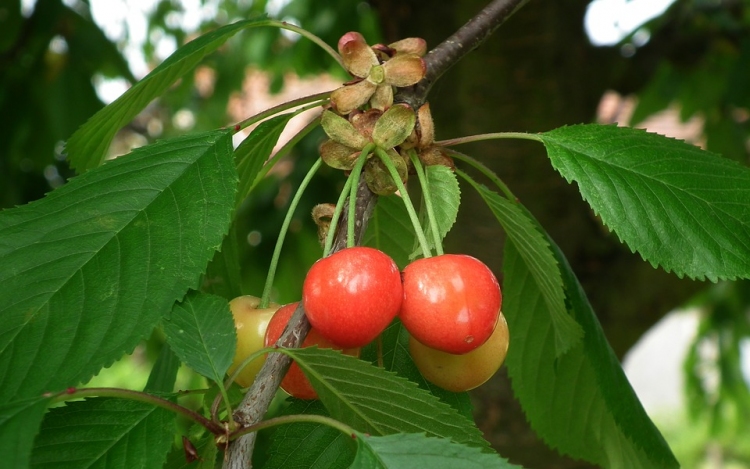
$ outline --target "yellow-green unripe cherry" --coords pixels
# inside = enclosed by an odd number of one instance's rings
[[[229,305],[233,315],[237,336],[237,346],[233,362],[228,371],[230,377],[247,357],[264,347],[264,336],[269,323],[275,312],[279,309],[280,305],[272,303],[266,308],[259,309],[260,298],[247,295],[235,298],[230,301]],[[259,357],[244,367],[235,380],[241,387],[249,387],[252,383],[263,364],[265,357]]]
[[[495,374],[502,364],[507,354],[509,343],[509,330],[504,316],[500,312],[495,330],[485,343],[468,353],[457,355],[433,349],[422,344],[410,336],[409,347],[410,353],[415,364],[425,379],[442,388],[454,392],[461,392],[471,390],[483,384]]]

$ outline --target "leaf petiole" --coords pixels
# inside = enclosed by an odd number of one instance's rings
[[[265,354],[273,351],[273,347],[266,347],[255,352],[246,357],[246,358],[232,374],[232,375],[227,378],[224,383],[225,387],[229,387],[232,383],[246,366],[252,362],[259,358]]]
[[[266,354],[274,350],[274,347],[266,347],[251,354],[247,357],[245,359],[233,373],[224,382],[224,388],[229,388],[234,381],[244,368],[252,362]],[[210,409],[213,422],[218,422],[218,410],[221,399],[221,395],[217,395]]]
[[[435,145],[445,147],[456,145],[488,140],[503,139],[520,139],[536,141],[542,143],[543,139],[539,135],[521,132],[501,132],[497,133],[492,133],[475,135],[433,142]]]
[[[511,191],[505,183],[492,171],[480,162],[469,156],[453,150],[446,149],[450,156],[468,164],[492,181],[503,193],[510,201],[517,203],[518,199]],[[456,170],[459,175],[469,182],[474,182],[464,171]]]
[[[332,91],[327,91],[288,101],[268,109],[246,119],[234,125],[233,128],[235,133],[258,122],[287,110],[294,108],[298,106],[302,106],[294,111],[295,115],[307,110],[312,109],[323,104],[329,97]]]
[[[143,392],[120,388],[71,388],[54,395],[50,402],[51,404],[90,397],[109,397],[133,400],[146,403],[169,410],[173,412],[181,415],[204,427],[215,435],[219,435],[225,433],[225,429],[221,425],[206,418],[198,413],[164,398]]]
[[[299,415],[292,415],[277,417],[262,421],[256,424],[242,428],[232,433],[229,437],[230,441],[246,434],[256,432],[268,428],[284,424],[299,423],[305,422],[322,424],[336,429],[348,436],[355,436],[355,430],[347,425],[339,421],[329,417],[321,415],[307,414],[301,414]]]

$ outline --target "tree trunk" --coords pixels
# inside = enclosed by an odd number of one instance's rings
[[[449,71],[435,84],[429,97],[438,139],[489,132],[508,131],[541,132],[565,125],[594,122],[598,103],[607,86],[617,80],[613,70],[625,70],[633,64],[620,57],[616,50],[592,48],[585,35],[583,19],[588,0],[532,0],[500,27],[492,38]],[[634,254],[603,226],[576,190],[553,170],[542,146],[534,142],[505,140],[461,146],[460,150],[481,160],[497,173],[544,226],[564,252],[585,289],[616,355],[622,357],[644,332],[672,308],[679,305],[700,288],[700,283],[683,280],[654,267]],[[479,426],[496,449],[513,462],[536,468],[560,468],[591,467],[562,457],[545,446],[530,430],[518,403],[513,399],[507,374],[499,373],[492,381],[474,392]],[[485,1],[376,0],[387,41],[413,36],[426,38],[429,47],[435,47],[486,5]],[[463,252],[483,259],[502,277],[503,232],[481,200],[469,186],[463,186],[460,220],[447,240],[447,252]]]

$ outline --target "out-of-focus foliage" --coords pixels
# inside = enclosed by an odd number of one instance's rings
[[[674,104],[679,106],[681,120],[686,121],[697,114],[704,119],[704,131],[707,149],[746,164],[750,163],[750,51],[750,1],[735,1],[679,0],[662,16],[644,26],[652,32],[650,43],[642,50],[647,60],[652,62],[653,74],[643,89],[637,92],[639,102],[632,119],[632,124],[637,124],[652,114]]]
[[[294,33],[282,32],[277,28],[260,28],[234,38],[203,62],[203,71],[211,75],[212,85],[207,92],[198,92],[193,77],[184,80],[169,94],[160,101],[166,112],[162,117],[165,137],[177,131],[168,117],[180,110],[189,110],[195,117],[195,129],[214,128],[227,123],[227,103],[232,93],[240,90],[248,67],[254,67],[268,73],[271,80],[271,91],[275,92],[281,89],[285,75],[291,73],[304,76],[326,72],[333,73],[344,81],[349,78],[332,59],[316,45]],[[374,13],[366,3],[347,0],[320,2],[309,0],[292,0],[276,12],[266,0],[252,1],[223,0],[219,2],[208,2],[204,0],[202,4],[217,3],[217,14],[202,24],[196,35],[236,21],[268,14],[273,18],[300,25],[335,47],[339,37],[349,30],[358,30],[375,41],[380,41],[378,24]],[[162,1],[154,14],[148,20],[149,33],[174,37],[179,45],[192,38],[170,21],[170,14],[182,11],[183,7],[179,1]],[[155,60],[154,44],[146,43],[143,50],[147,60]]]
[[[40,198],[45,192],[64,183],[72,173],[64,162],[64,141],[103,105],[96,93],[94,83],[102,78],[124,78],[133,84],[135,80],[121,51],[130,38],[126,36],[122,43],[114,44],[93,21],[86,2],[77,2],[72,9],[59,0],[38,1],[27,18],[21,14],[21,0],[9,0],[0,7],[0,131],[0,208],[10,207]],[[191,130],[207,130],[228,124],[227,104],[231,95],[241,89],[247,67],[253,66],[271,73],[272,90],[279,90],[285,74],[292,72],[302,76],[324,72],[336,73],[344,82],[347,78],[336,63],[317,46],[293,33],[282,33],[276,28],[263,28],[230,41],[203,63],[202,72],[210,77],[208,87],[198,90],[194,74],[184,79],[129,126],[125,131],[139,135],[140,142],[172,136]],[[308,0],[292,0],[275,13],[277,18],[301,25],[334,46],[341,35],[350,30],[359,30],[373,43],[381,40],[375,14],[366,3],[341,0],[321,3]],[[202,2],[203,6],[215,5],[217,13],[202,24],[195,33],[187,34],[175,18],[185,8],[179,0],[163,0],[148,19],[148,38],[172,37],[179,46],[198,35],[222,25],[269,12],[268,1],[238,1]],[[148,41],[142,46],[145,60],[153,66],[158,64],[154,42]],[[173,117],[180,111],[189,112],[194,119],[188,128],[176,125]]]
[[[707,438],[730,454],[740,452],[746,462],[750,461],[750,454],[738,444],[750,434],[750,422],[747,418],[750,413],[750,391],[742,367],[741,349],[750,343],[750,324],[747,317],[750,312],[750,285],[746,280],[729,283],[721,283],[711,288],[696,301],[702,309],[702,320],[684,365],[689,416],[694,423],[707,422]]]
[[[52,188],[62,184],[67,173],[62,154],[63,142],[81,124],[102,106],[91,79],[98,74],[108,77],[120,76],[132,80],[127,64],[117,49],[93,22],[63,4],[61,0],[42,1],[27,19],[21,15],[20,0],[3,2],[0,18],[0,189],[0,207],[8,207],[37,199]]]

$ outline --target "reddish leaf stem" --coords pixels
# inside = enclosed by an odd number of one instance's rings
[[[70,388],[54,396],[52,402],[59,402],[90,397],[110,397],[133,400],[146,403],[163,408],[184,416],[189,419],[203,426],[216,435],[220,435],[225,433],[225,429],[216,423],[189,409],[167,399],[143,392],[119,388],[101,388],[93,387],[91,388]]]

